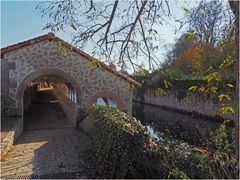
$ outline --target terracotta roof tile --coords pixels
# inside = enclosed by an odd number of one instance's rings
[[[0,49],[1,53],[1,55],[11,52],[15,50],[29,46],[40,42],[48,40],[61,41],[62,45],[70,49],[74,52],[82,56],[91,61],[91,60],[95,59],[93,57],[77,48],[68,43],[57,37],[52,33],[48,33],[48,34],[31,39],[17,44],[11,45],[7,47]],[[97,60],[101,65],[102,68],[121,78],[126,81],[136,86],[137,87],[141,87],[142,85],[136,81],[112,68],[109,66]]]

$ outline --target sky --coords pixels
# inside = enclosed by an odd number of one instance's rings
[[[37,4],[38,6],[38,1],[8,1],[10,0],[5,1],[1,0],[1,48],[23,41],[45,34],[51,31],[49,30],[43,30],[44,25],[48,22],[49,18],[41,18],[40,12],[36,8]],[[195,1],[191,1],[186,4],[185,1],[177,1],[175,0],[171,2],[171,12],[174,18],[167,20],[171,25],[164,24],[158,31],[164,41],[163,46],[170,43],[174,43],[175,39],[179,37],[183,30],[179,31],[175,34],[175,29],[171,26],[179,26],[179,23],[174,21],[177,19],[180,19],[184,17],[184,12],[183,7],[187,7],[189,8],[194,6],[198,3]],[[69,32],[57,32],[55,35],[68,42],[72,40]],[[167,51],[163,47],[159,49],[158,55],[163,62],[165,52]],[[87,53],[91,54],[92,50],[88,48]]]
[[[51,31],[47,30],[43,30],[43,28],[48,19],[46,18],[41,18],[41,15],[38,10],[35,9],[39,2],[35,1],[1,1],[1,48],[26,40],[45,34],[46,34]],[[66,41],[67,41],[71,38],[70,37],[67,33],[61,32],[56,34]]]

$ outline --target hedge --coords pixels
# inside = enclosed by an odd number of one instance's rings
[[[133,117],[128,115],[121,111],[115,108],[106,107],[102,106],[96,106],[92,109],[91,113],[93,117],[93,128],[91,132],[91,136],[93,140],[94,144],[94,152],[93,157],[98,171],[105,174],[110,178],[116,177],[117,178],[123,178],[130,174],[130,175],[134,175],[137,169],[143,166],[146,170],[146,174],[149,168],[147,160],[147,152],[152,152],[157,151],[158,147],[157,142],[150,137],[145,127],[137,120]]]

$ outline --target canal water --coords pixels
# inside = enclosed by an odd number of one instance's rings
[[[191,113],[189,114],[180,113],[178,112],[146,104],[141,103],[134,101],[133,106],[133,116],[137,118],[145,126],[152,137],[157,139],[161,141],[163,136],[167,136],[172,139],[176,139],[186,141],[191,144],[198,145],[206,145],[210,138],[211,132],[216,130],[220,124],[218,121],[210,120],[207,118],[201,117],[197,117]],[[98,105],[105,105],[104,99],[100,98],[96,100]],[[109,106],[116,107],[116,103],[113,99],[109,99]]]
[[[156,137],[157,139],[161,139],[161,136],[164,134],[170,137],[170,138],[187,141],[188,143],[196,145],[205,145],[210,138],[211,132],[215,130],[219,127],[220,123],[213,120],[206,119],[202,117],[200,118],[192,116],[194,115],[180,113],[154,106],[140,103],[138,102],[134,102],[133,107],[133,116],[140,120],[142,124],[146,126],[148,130],[152,137]]]

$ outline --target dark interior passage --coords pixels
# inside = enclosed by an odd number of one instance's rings
[[[54,95],[53,90],[46,90],[42,91],[35,91],[34,94],[34,98],[33,98],[31,103],[28,108],[29,109],[25,111],[24,116],[24,129],[27,130],[37,129],[54,128],[75,127],[75,126],[67,117],[58,101]]]

